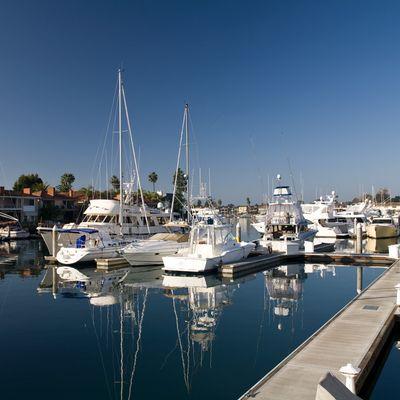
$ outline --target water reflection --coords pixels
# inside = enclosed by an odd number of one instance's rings
[[[41,369],[56,387],[64,387],[67,395],[76,398],[150,399],[169,393],[171,398],[217,398],[223,389],[229,398],[236,397],[279,362],[355,295],[358,287],[358,273],[353,268],[319,264],[289,264],[231,281],[223,281],[217,276],[182,276],[166,275],[158,268],[126,268],[108,272],[87,268],[80,269],[47,266],[38,279],[32,280],[33,289],[21,284],[16,272],[30,270],[39,275],[43,267],[40,249],[31,246],[21,243],[20,251],[9,249],[8,256],[18,256],[3,272],[9,273],[13,284],[7,296],[7,310],[14,320],[23,323],[32,314],[30,326],[36,329],[23,352],[30,352],[29,360],[39,362]],[[21,341],[0,330],[0,348],[5,357],[4,365],[12,363],[21,350]],[[39,374],[31,366],[28,389],[39,394]],[[54,354],[47,347],[56,349],[65,367],[64,375],[53,371]],[[381,272],[365,268],[359,270],[366,285]],[[14,398],[15,386],[10,383],[5,389],[5,398]],[[70,373],[74,373],[74,386],[70,388],[65,382]],[[4,382],[8,382],[7,369],[0,367]],[[29,394],[20,392],[24,388],[18,387],[18,398],[25,398]],[[0,285],[0,303],[5,298]],[[79,393],[75,393],[74,388],[81,387]]]

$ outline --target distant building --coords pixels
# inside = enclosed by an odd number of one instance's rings
[[[79,214],[80,206],[84,201],[85,197],[82,193],[71,190],[67,193],[57,192],[54,187],[48,187],[46,190],[33,192],[30,188],[24,188],[20,193],[19,191],[7,190],[1,186],[0,189],[0,212],[16,217],[24,224],[29,225],[37,224],[39,221],[44,222],[42,214],[46,216],[43,210],[52,210],[53,214],[57,214],[57,220],[61,222],[70,222],[75,220]]]

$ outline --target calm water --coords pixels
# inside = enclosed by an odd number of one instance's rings
[[[389,398],[397,398],[400,388],[400,383],[398,378],[398,374],[400,370],[400,326],[396,325],[395,331],[390,339],[388,353],[381,370],[378,372],[378,376],[375,377],[376,381],[367,399],[374,400]]]
[[[1,397],[5,399],[152,399],[159,397],[170,399],[235,399],[272,368],[352,298],[356,293],[356,269],[351,267],[336,267],[317,264],[292,264],[230,282],[222,282],[215,277],[200,278],[164,277],[159,269],[129,269],[101,275],[92,269],[80,269],[90,280],[78,283],[58,279],[52,268],[42,269],[40,241],[19,242],[18,248],[11,248],[6,244],[0,244],[0,258],[17,256],[16,265],[1,265],[0,296],[1,327],[0,332],[0,367]],[[384,270],[363,268],[363,281],[366,286]]]

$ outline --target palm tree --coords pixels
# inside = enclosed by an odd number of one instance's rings
[[[113,188],[113,190],[117,192],[119,190],[120,182],[119,178],[115,175],[114,175],[110,178],[110,182]]]
[[[250,198],[248,197],[247,196],[246,201],[247,205],[250,206],[251,202]]]
[[[158,178],[158,176],[156,172],[153,172],[149,174],[148,177],[149,183],[150,181],[153,185],[153,192],[155,192],[155,183],[157,182]]]

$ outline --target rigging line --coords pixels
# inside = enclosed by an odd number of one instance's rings
[[[96,342],[103,370],[104,378],[106,385],[108,394],[110,399],[112,398],[111,393],[111,392],[108,381],[107,376],[104,360],[100,345],[99,337],[98,336],[97,331],[94,320],[94,307],[92,307],[91,314],[92,318],[91,318],[95,335],[96,338]],[[89,306],[89,312],[90,310],[90,304]]]
[[[289,169],[290,175],[296,199],[296,202],[298,202],[298,197],[295,184],[293,175],[292,171],[291,164],[289,157],[287,158]]]
[[[192,118],[189,109],[188,111],[188,121],[190,125],[191,133],[191,134],[194,138],[194,142],[193,143],[195,146],[195,152],[197,164],[197,168],[198,167],[200,166],[200,162],[199,157],[200,159],[199,152],[200,154],[199,147],[199,143],[197,139],[197,137],[193,124]]]
[[[109,131],[109,128],[113,111],[114,106],[116,97],[117,89],[118,84],[116,84],[112,103],[109,115],[106,132],[105,135],[102,148],[102,152],[100,158],[101,159],[103,155],[108,135]],[[101,144],[99,143],[96,153],[93,163],[91,171],[91,175],[93,176],[95,165],[97,161]]]
[[[143,306],[140,318],[138,324],[138,335],[136,344],[136,348],[132,370],[130,382],[128,400],[130,400],[131,396],[131,392],[133,383],[133,377],[136,369],[137,359],[140,347],[141,336],[142,332],[142,328],[144,316],[146,305],[148,292],[148,288],[146,288],[143,302]]]
[[[137,176],[138,186],[140,193],[142,202],[142,206],[145,218],[147,229],[150,236],[150,229],[148,220],[147,215],[143,192],[141,184],[139,171],[136,157],[136,153],[133,141],[131,125],[128,111],[125,93],[124,87],[122,84],[122,94],[125,112],[127,125],[128,127],[129,135],[134,161],[135,168]]]
[[[177,184],[178,172],[180,161],[181,151],[183,139],[183,135],[185,124],[185,116],[185,112],[182,121],[182,125],[180,134],[180,138],[178,152],[177,162],[176,166],[174,184],[173,191],[173,195],[171,204],[170,217],[170,222],[172,222],[173,213],[175,197],[176,195],[176,188]]]
[[[185,360],[183,354],[184,352],[180,334],[179,329],[179,324],[178,317],[176,309],[175,301],[175,297],[172,298],[173,303],[173,307],[175,318],[176,326],[178,337],[179,344],[181,355],[182,366],[183,370],[182,369],[185,385],[188,391],[189,391],[189,385],[186,379],[186,375],[185,370],[186,372]],[[174,295],[174,291],[172,289],[172,295]]]

